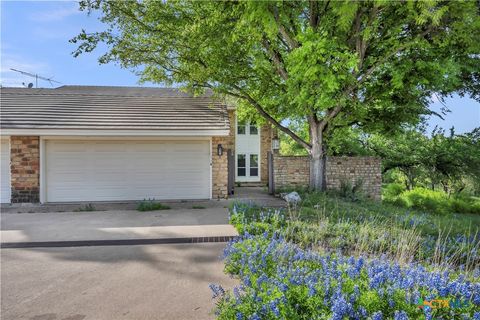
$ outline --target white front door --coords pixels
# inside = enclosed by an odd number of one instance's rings
[[[10,150],[9,139],[1,139],[0,156],[0,164],[1,168],[0,177],[0,203],[10,203],[11,199],[10,173]]]
[[[236,149],[235,147],[236,179],[237,182],[256,182],[260,181],[260,131],[256,124],[247,122],[237,122],[236,127]]]
[[[203,140],[193,141],[180,140],[164,141],[120,141],[98,140],[46,140],[46,202],[98,201],[137,200],[152,198],[159,200],[170,199],[209,199],[211,195],[210,180],[210,141]]]

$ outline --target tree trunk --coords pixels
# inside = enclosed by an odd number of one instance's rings
[[[310,189],[315,190],[325,191],[326,187],[325,174],[326,168],[325,145],[324,147],[323,135],[320,129],[318,122],[311,120],[310,125],[311,149],[309,150],[310,158]]]

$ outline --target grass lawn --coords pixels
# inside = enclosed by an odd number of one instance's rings
[[[476,214],[462,213],[454,213],[442,215],[410,209],[400,207],[390,204],[372,201],[357,201],[353,202],[342,198],[331,195],[326,195],[322,193],[303,193],[304,200],[300,209],[300,219],[304,221],[314,222],[318,220],[319,216],[328,217],[337,221],[346,220],[355,221],[359,223],[375,220],[381,223],[392,223],[406,228],[414,226],[425,235],[438,236],[439,232],[443,234],[447,233],[454,235],[474,234],[480,230],[480,215]]]
[[[337,196],[320,193],[302,193],[302,201],[298,208],[280,212],[243,204],[237,204],[235,213],[231,215],[231,222],[242,233],[246,231],[251,234],[272,233],[279,233],[288,240],[305,248],[312,248],[319,252],[340,252],[346,255],[373,257],[384,255],[399,263],[409,263],[414,261],[449,269],[459,269],[470,272],[480,266],[480,215],[470,214],[448,214],[440,215],[403,208],[371,201],[351,201]]]

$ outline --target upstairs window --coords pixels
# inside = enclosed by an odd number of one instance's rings
[[[258,135],[258,128],[255,123],[251,123],[249,127],[250,133],[250,135]]]
[[[240,121],[237,125],[237,134],[245,135],[244,134],[246,133],[246,127],[245,123],[242,122],[241,124]]]

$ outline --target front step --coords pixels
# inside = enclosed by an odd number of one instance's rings
[[[267,185],[266,183],[258,182],[235,182],[235,186],[238,187],[266,187]]]

